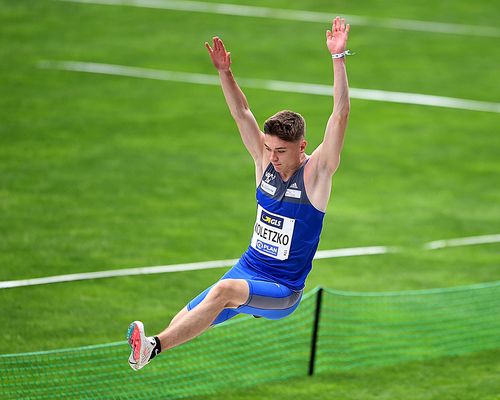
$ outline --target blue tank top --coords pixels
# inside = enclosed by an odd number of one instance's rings
[[[303,174],[307,159],[286,183],[270,163],[267,167],[256,191],[257,207],[257,217],[251,242],[247,250],[240,259],[240,263],[264,276],[276,281],[294,290],[300,290],[304,288],[306,278],[312,267],[312,261],[318,247],[323,220],[325,214],[317,209],[310,203],[305,190]]]

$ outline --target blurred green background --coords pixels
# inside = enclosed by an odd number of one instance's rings
[[[203,44],[218,34],[231,52],[235,77],[332,84],[331,61],[323,39],[330,22],[319,23],[120,6],[112,6],[43,0],[0,1],[0,204],[0,280],[22,279],[70,273],[237,258],[248,246],[255,215],[255,188],[253,162],[243,146],[219,87],[73,72],[38,68],[41,60],[72,60],[216,75]],[[500,233],[500,114],[352,99],[350,120],[340,168],[334,178],[334,189],[324,224],[320,250],[373,245],[401,246],[399,254],[317,260],[306,285],[309,289],[319,285],[343,290],[384,291],[456,286],[500,279],[500,243],[424,251],[421,244],[433,240]],[[183,305],[224,273],[225,269],[118,278],[0,290],[0,354],[104,343],[123,339],[129,322],[141,318],[150,332],[161,330]],[[358,54],[347,61],[350,87],[416,93],[493,102],[500,102],[500,37],[440,33],[352,25],[348,47]],[[382,18],[393,18],[498,27],[500,10],[494,1],[395,2],[391,1],[259,1],[240,4]],[[406,398],[432,398],[424,388],[458,361],[444,360],[401,370],[355,371],[351,375],[301,381],[288,388],[289,397],[328,390],[337,397],[348,392],[355,398],[383,398],[376,384],[360,393],[350,379],[388,383],[395,373]],[[306,117],[310,153],[320,142],[333,104],[328,97],[243,88],[259,124],[280,109],[293,109]],[[447,392],[452,399],[483,380],[490,382],[499,371],[500,354],[492,353],[462,358],[463,362],[478,368],[453,374],[458,383]],[[486,385],[486,392],[478,398],[497,398],[500,388]],[[279,385],[260,389],[254,397],[267,398]],[[341,383],[324,387],[329,378]],[[249,398],[235,392],[234,398]]]

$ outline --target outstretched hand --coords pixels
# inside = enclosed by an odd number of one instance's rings
[[[226,51],[223,42],[219,37],[215,36],[213,39],[213,47],[212,49],[208,43],[209,42],[205,42],[205,46],[208,51],[212,61],[215,67],[218,71],[225,71],[229,70],[231,64],[230,53]]]
[[[332,27],[332,31],[328,30],[326,32],[326,36],[327,46],[331,54],[336,54],[344,52],[346,49],[346,45],[350,28],[349,24],[345,25],[345,19],[338,16],[333,20]]]

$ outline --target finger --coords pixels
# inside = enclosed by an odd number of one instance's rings
[[[210,53],[212,53],[212,49],[207,41],[206,43],[205,41],[205,46]]]
[[[349,33],[350,29],[350,24],[347,24],[346,27],[346,33]]]
[[[229,51],[227,54],[227,57],[226,57],[229,64],[231,64],[231,58],[230,57],[231,53]]]
[[[219,49],[218,37],[217,36],[213,37],[213,39],[214,51],[218,51]]]
[[[345,20],[343,17],[341,20],[341,31],[345,31]]]
[[[326,38],[327,40],[331,37],[331,33],[332,34],[330,30],[327,30],[326,33]]]
[[[221,47],[221,49],[225,52],[227,52],[224,45],[223,41],[220,39],[219,40]]]
[[[340,23],[340,18],[341,17],[337,16],[334,21],[334,30],[337,31],[338,31]]]

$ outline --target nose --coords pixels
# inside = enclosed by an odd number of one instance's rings
[[[270,161],[275,162],[277,162],[279,160],[277,152],[273,151],[271,151],[270,154]]]

